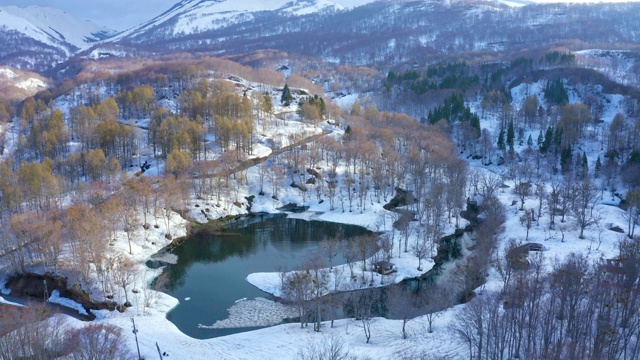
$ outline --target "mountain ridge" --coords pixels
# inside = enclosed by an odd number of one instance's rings
[[[59,9],[52,7],[29,6],[24,8],[15,6],[0,6],[0,23],[8,29],[14,30],[35,38],[44,43],[51,45],[55,45],[61,43],[66,43],[81,50],[89,47],[97,41],[103,40],[116,34],[116,31],[103,26],[98,25],[88,20],[80,20],[73,16]]]
[[[489,54],[506,49],[521,51],[542,46],[586,46],[581,44],[624,44],[636,46],[640,41],[640,26],[633,14],[640,10],[640,3],[579,5],[555,4],[525,4],[527,0],[463,0],[459,1],[413,0],[392,1],[384,0],[266,0],[261,2],[221,0],[181,0],[160,15],[120,33],[96,25],[88,26],[76,19],[73,26],[62,26],[54,21],[69,15],[61,11],[48,8],[30,8],[26,15],[13,8],[12,14],[0,7],[0,40],[7,45],[0,51],[0,64],[48,73],[50,77],[58,78],[55,67],[72,59],[97,59],[111,57],[150,56],[185,52],[227,56],[269,49],[289,52],[344,64],[388,67],[403,64],[421,64],[429,61],[427,57],[476,52]],[[21,26],[3,20],[10,17]]]
[[[57,8],[33,6],[26,7],[8,6],[0,6],[0,42],[4,45],[0,50],[0,64],[20,69],[40,71],[58,63],[62,62],[78,52],[88,48],[100,41],[112,36],[117,32],[106,27],[97,25],[89,21],[80,20]]]

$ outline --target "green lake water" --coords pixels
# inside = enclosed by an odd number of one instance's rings
[[[180,300],[180,304],[167,314],[167,318],[172,322],[184,333],[195,338],[206,339],[256,329],[250,328],[213,329],[199,328],[199,324],[209,326],[228,317],[228,310],[236,301],[244,298],[253,299],[259,297],[272,299],[272,296],[258,289],[245,280],[250,273],[276,271],[280,268],[293,269],[303,264],[310,254],[318,251],[320,240],[338,235],[344,239],[367,233],[367,230],[361,227],[325,222],[291,219],[283,215],[266,215],[241,219],[233,223],[224,235],[195,235],[171,252],[178,256],[177,264],[167,266],[162,275],[166,283],[163,291]],[[339,257],[333,261],[339,263],[344,261]]]

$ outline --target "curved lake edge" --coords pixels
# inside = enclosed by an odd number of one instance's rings
[[[184,244],[187,240],[197,234],[212,234],[218,236],[232,236],[236,234],[229,232],[229,226],[235,225],[239,222],[246,222],[245,226],[252,223],[264,221],[264,217],[277,216],[282,215],[289,219],[291,214],[280,211],[278,212],[266,212],[228,216],[203,223],[191,222],[190,230],[186,236],[174,239],[171,244],[166,246],[155,254],[151,256],[147,262],[147,266],[159,268],[163,266],[172,264],[159,261],[155,264],[150,264],[161,254],[171,254],[172,251]],[[433,267],[427,271],[417,276],[411,277],[406,277],[396,283],[387,284],[385,287],[389,285],[404,284],[415,282],[434,282],[440,274],[443,265],[456,258],[452,254],[452,249],[460,248],[460,238],[467,232],[473,231],[473,227],[468,225],[466,229],[457,229],[454,234],[443,237],[441,242],[438,246],[437,255],[433,258],[435,261]],[[371,231],[369,227],[355,224],[351,222],[339,221],[334,221],[320,217],[316,218],[310,218],[324,213],[309,213],[309,217],[299,217],[299,214],[292,219],[304,220],[306,222],[315,221],[345,225],[353,225],[361,227]],[[167,318],[174,309],[179,306],[182,301],[168,293],[160,290],[164,294],[175,299],[176,305],[166,311]],[[166,270],[162,269],[151,281],[152,282]],[[273,295],[271,300],[275,300],[281,303],[283,302]],[[354,292],[359,290],[356,289],[344,292]],[[252,330],[247,328],[244,332]],[[289,322],[284,320],[282,323]]]
[[[299,266],[304,255],[315,252],[319,245],[320,240],[334,237],[338,235],[344,239],[371,233],[366,227],[352,224],[291,218],[281,212],[265,213],[225,217],[212,227],[196,224],[185,238],[179,239],[147,259],[146,265],[158,270],[151,279],[151,288],[170,298],[171,309],[164,308],[165,317],[180,329],[182,333],[193,338],[209,338],[228,335],[219,333],[220,328],[214,329],[215,335],[208,336],[198,329],[209,329],[213,323],[225,321],[235,308],[234,303],[244,300],[258,298],[268,299],[274,304],[280,304],[271,296],[246,281],[245,277],[254,271],[275,271],[282,262],[289,267]],[[162,261],[163,256],[174,253],[180,260],[175,264]],[[267,325],[260,325],[255,329],[285,323],[286,317],[277,322]],[[251,331],[247,325],[241,325],[235,332]],[[264,246],[269,246],[268,257],[263,256]],[[207,308],[202,307],[204,302],[208,302]],[[247,236],[256,238],[249,241]],[[225,316],[219,316],[222,310]]]

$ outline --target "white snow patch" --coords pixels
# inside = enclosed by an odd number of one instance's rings
[[[178,260],[178,256],[174,254],[167,252],[162,252],[161,254],[157,254],[153,255],[150,259],[152,261],[158,261],[163,263],[172,264],[177,264]]]
[[[347,95],[333,99],[334,102],[339,105],[342,109],[349,110],[350,110],[354,103],[358,100],[359,96],[359,94],[349,94],[351,95]]]
[[[47,84],[41,80],[34,78],[29,78],[29,79],[16,83],[15,86],[31,92],[37,91],[38,89],[42,89],[47,87]]]
[[[18,76],[16,73],[9,69],[5,68],[0,68],[0,76],[2,76],[10,80]]]
[[[82,305],[72,300],[67,298],[61,297],[58,290],[53,290],[48,300],[49,302],[57,304],[73,309],[77,310],[80,314],[87,315],[88,314]]]
[[[6,300],[2,297],[0,295],[0,304],[10,305],[14,306],[23,307],[23,305],[18,303],[13,302]]]

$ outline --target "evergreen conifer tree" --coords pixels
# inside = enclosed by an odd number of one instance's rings
[[[470,120],[470,125],[478,130],[478,136],[479,136],[481,129],[480,120],[478,116],[475,113],[471,115]]]
[[[544,141],[544,139],[541,131],[540,131],[538,136],[537,139],[537,145],[539,149],[541,148]]]
[[[506,141],[510,151],[513,151],[514,149],[514,141],[515,137],[513,121],[512,119],[509,123],[509,124],[507,132],[507,136]]]
[[[288,84],[285,84],[281,97],[281,103],[285,106],[290,106],[292,101],[294,100],[294,98],[288,86]]]
[[[544,140],[541,147],[540,148],[540,152],[542,153],[546,153],[549,149],[550,145],[551,145],[554,133],[553,127],[549,126],[545,133]]]
[[[501,127],[498,138],[497,146],[499,150],[504,151],[506,150],[505,141],[505,136],[504,129]]]
[[[572,150],[570,145],[569,145],[561,151],[561,156],[560,160],[561,164],[561,169],[563,173],[568,173],[571,169],[572,161],[573,159]]]
[[[581,167],[583,178],[587,176],[588,174],[588,160],[586,154],[586,152],[583,152],[581,163]]]

